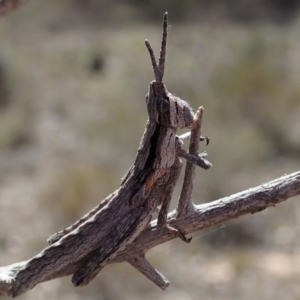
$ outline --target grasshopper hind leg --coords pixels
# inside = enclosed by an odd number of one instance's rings
[[[174,165],[171,168],[170,177],[168,181],[162,186],[161,191],[161,195],[165,195],[164,196],[161,207],[160,206],[158,217],[158,221],[157,223],[158,227],[165,228],[170,234],[174,235],[178,235],[180,239],[187,243],[191,242],[191,237],[187,238],[180,230],[167,224],[167,216],[174,188],[179,177],[182,166],[182,163],[178,156],[176,157]]]

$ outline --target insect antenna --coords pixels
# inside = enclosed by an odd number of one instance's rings
[[[162,80],[164,76],[165,63],[166,53],[167,41],[168,23],[168,14],[169,13],[165,12],[163,20],[163,28],[161,45],[159,61],[159,63],[158,67],[160,71],[161,76]]]
[[[153,50],[148,40],[145,40],[145,43],[150,55],[151,60],[153,68],[156,81],[157,82],[162,82],[162,81],[164,74],[165,65],[166,51],[167,41],[168,21],[168,14],[169,13],[165,12],[163,20],[163,27],[162,36],[161,47],[160,52],[159,63],[157,64],[156,58]]]
[[[149,52],[153,68],[156,82],[162,82],[162,77],[158,66],[156,60],[153,49],[152,48],[148,40],[145,40],[145,44]]]

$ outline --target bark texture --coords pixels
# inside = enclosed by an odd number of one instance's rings
[[[168,224],[180,229],[183,233],[187,234],[222,223],[246,214],[259,212],[269,207],[274,207],[275,205],[300,194],[300,171],[281,177],[272,181],[227,197],[208,203],[196,205],[181,217],[175,219],[177,212],[175,211],[170,212],[168,216]],[[133,257],[140,257],[141,262],[144,259],[141,253],[145,253],[150,249],[156,246],[179,236],[163,228],[157,226],[157,220],[153,220],[150,224],[138,237],[134,242],[127,246],[124,250],[114,257],[110,263],[128,261],[134,266]],[[8,266],[0,267],[0,295],[8,295],[10,289],[15,285],[19,285],[21,282],[16,282],[14,276],[22,267],[26,265],[27,261],[21,261]],[[70,275],[84,267],[89,258],[88,256],[83,259],[62,269],[50,277],[43,279],[46,281]],[[93,252],[90,257],[93,257]]]

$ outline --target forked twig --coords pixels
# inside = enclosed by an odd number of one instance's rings
[[[195,210],[182,217],[174,219],[177,212],[173,211],[169,213],[168,223],[175,227],[179,227],[188,234],[223,223],[229,220],[238,218],[243,215],[250,214],[261,211],[269,207],[273,207],[278,204],[300,194],[300,170],[298,172],[283,176],[272,181],[209,203],[195,206]],[[157,220],[154,220],[140,236],[113,260],[110,262],[113,263],[127,261],[129,256],[133,257],[135,254],[146,253],[149,249],[173,239],[177,236],[170,234],[161,228],[157,227]],[[11,288],[15,283],[15,276],[18,271],[26,266],[29,261],[22,261],[6,266],[0,267],[0,295],[8,295]],[[88,257],[69,265],[53,274],[43,281],[47,281],[71,275],[84,266]]]

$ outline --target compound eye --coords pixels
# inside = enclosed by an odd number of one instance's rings
[[[170,117],[171,125],[172,127],[181,128],[185,128],[190,127],[193,121],[193,113],[192,109],[187,102],[173,95],[171,95],[170,97],[169,95],[170,111]]]
[[[168,99],[166,99],[162,97],[153,97],[155,98],[148,99],[147,105],[149,117],[153,120],[160,125],[168,127],[171,125],[170,118],[170,105]]]

